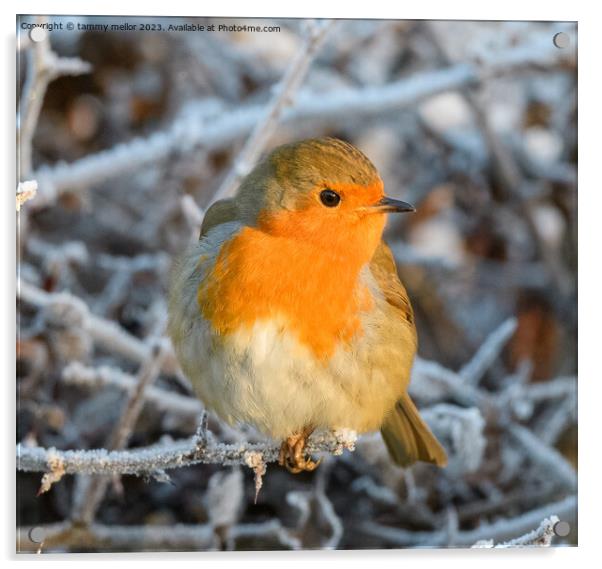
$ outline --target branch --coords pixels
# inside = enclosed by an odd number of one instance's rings
[[[17,529],[17,552],[53,550],[66,548],[79,551],[202,551],[219,550],[220,541],[212,524],[196,524],[192,525],[178,524],[167,526],[143,525],[145,526],[117,525],[109,526],[95,523],[88,526],[74,525],[67,521],[54,524],[23,527]],[[255,543],[265,543],[272,550],[276,545],[279,549],[296,550],[301,549],[301,542],[291,531],[282,525],[277,518],[261,523],[237,524],[228,529],[228,537],[233,549],[237,541],[253,539]],[[40,543],[32,541],[32,537],[38,539],[38,535],[44,540]]]
[[[499,355],[508,341],[514,333],[518,324],[516,318],[512,317],[503,322],[497,329],[493,331],[481,345],[476,353],[470,361],[459,370],[459,375],[463,377],[468,384],[472,385],[476,385],[487,371],[491,365]]]
[[[569,396],[577,396],[577,376],[563,376],[552,379],[545,382],[532,384],[524,387],[524,393],[535,403],[546,401],[552,399],[563,399]]]
[[[577,484],[577,476],[575,470],[562,454],[552,447],[547,445],[541,440],[536,437],[530,430],[517,424],[511,424],[508,429],[509,433],[516,439],[525,450],[529,459],[530,460],[542,466],[547,473],[552,477],[556,479],[568,489],[575,489]]]
[[[17,137],[19,154],[18,167],[19,171],[18,180],[22,180],[30,176],[32,168],[32,143],[47,88],[50,82],[60,76],[67,75],[77,75],[87,73],[91,70],[91,66],[78,58],[60,58],[51,49],[48,35],[41,41],[31,43],[27,53],[28,58],[27,75],[19,103]]]
[[[107,446],[112,450],[120,450],[125,448],[128,442],[143,407],[145,391],[158,377],[165,354],[165,348],[158,342],[152,349],[151,355],[141,368],[133,389],[125,405],[121,416],[111,435]],[[83,489],[75,501],[73,517],[79,521],[88,524],[92,522],[104,496],[109,482],[109,478],[95,477],[84,482]]]
[[[454,536],[454,546],[470,546],[484,540],[502,541],[509,540],[527,540],[526,532],[531,532],[533,527],[539,525],[542,519],[551,517],[558,519],[570,519],[575,516],[577,505],[577,495],[571,495],[564,499],[527,512],[516,517],[501,519],[491,524],[483,524],[473,530],[458,531]],[[448,533],[446,529],[429,532],[415,532],[387,526],[373,522],[366,522],[359,527],[364,533],[378,538],[388,545],[400,547],[415,546],[442,546],[447,545]],[[516,534],[523,536],[515,539]],[[516,546],[510,541],[510,547]]]
[[[472,548],[504,548],[521,547],[538,546],[549,547],[552,543],[555,534],[554,527],[560,520],[557,516],[553,515],[543,520],[538,528],[519,537],[506,542],[494,545],[492,541],[484,540],[476,543]]]
[[[524,184],[520,168],[510,149],[506,147],[493,127],[488,109],[480,102],[473,92],[463,89],[462,94],[473,112],[488,148],[491,162],[492,172],[497,183],[492,186],[492,193],[498,193],[495,197],[502,201],[517,202],[512,199]],[[572,288],[570,279],[556,258],[553,251],[539,233],[532,209],[521,201],[510,205],[516,214],[522,217],[530,233],[538,252],[538,256],[542,258],[548,269],[558,291],[566,293]],[[436,46],[441,56],[448,65],[452,63],[443,45],[439,42],[437,34],[430,25],[432,43]]]
[[[185,195],[180,198],[180,207],[191,229],[191,233],[190,242],[193,243],[198,240],[200,231],[204,216],[204,211],[198,206],[193,197],[188,194]]]
[[[280,445],[267,442],[238,442],[231,444],[216,442],[202,419],[200,429],[194,437],[125,451],[100,449],[92,450],[67,450],[47,449],[39,447],[17,446],[18,468],[23,471],[45,472],[53,476],[52,481],[56,481],[65,474],[94,474],[111,475],[132,474],[142,476],[150,475],[164,477],[164,471],[200,463],[229,465],[242,464],[254,470],[256,490],[260,490],[267,463],[277,461]],[[477,408],[467,409],[442,404],[423,410],[423,417],[449,448],[451,462],[456,470],[471,471],[479,467],[485,445],[483,436],[484,420]],[[357,435],[348,429],[329,432],[317,432],[308,440],[309,453],[327,452],[336,455],[341,454],[344,449],[353,450]],[[68,369],[67,376],[78,375],[82,368],[94,378],[99,376],[101,380],[112,376],[104,370],[88,370],[79,364],[72,364]],[[121,387],[130,386],[136,382],[132,379],[116,376],[110,380],[114,385],[121,382]],[[150,387],[149,392],[154,397],[160,398],[162,390]],[[61,474],[54,477],[54,472]]]
[[[137,378],[118,369],[105,366],[94,368],[85,366],[79,362],[72,362],[65,367],[62,373],[61,379],[65,384],[95,388],[110,386],[129,392],[136,386]],[[192,418],[198,417],[203,412],[203,406],[198,399],[153,386],[149,386],[145,391],[145,400],[161,411],[165,411]]]
[[[203,436],[198,434],[188,439],[123,451],[109,451],[105,449],[85,450],[59,450],[17,445],[17,464],[19,470],[29,472],[45,472],[49,470],[50,461],[60,465],[65,474],[94,474],[111,475],[115,474],[152,475],[158,472],[201,463],[229,465],[239,464],[243,465],[256,464],[257,454],[260,454],[264,463],[277,462],[280,446],[272,443],[252,443],[224,444],[214,443],[208,435],[206,443],[199,439]],[[308,440],[308,452],[313,453],[325,452],[339,456],[345,449],[353,451],[357,436],[355,432],[347,430],[316,433]]]
[[[68,292],[56,293],[48,293],[37,287],[20,279],[17,288],[17,296],[20,300],[39,307],[46,307],[55,304],[69,307],[70,310],[78,313],[84,328],[98,345],[109,351],[139,363],[147,361],[151,355],[151,346],[127,332],[116,323],[91,313],[84,300]],[[165,373],[174,374],[178,372],[179,367],[171,349],[164,359],[162,369]],[[61,314],[68,311],[60,311]]]
[[[219,544],[211,524],[197,525],[178,524],[171,526],[108,526],[97,524],[86,526],[72,525],[69,521],[55,524],[19,528],[17,532],[17,551],[26,551],[63,548],[94,550],[147,551],[167,550],[171,551],[216,549]],[[509,520],[505,520],[467,532],[457,532],[460,541],[455,545],[471,545],[475,541],[468,541],[472,536],[489,535],[494,537],[479,538],[476,547],[493,547],[492,539],[508,539],[508,534],[526,534],[495,546],[505,548],[531,546],[550,546],[553,536],[553,529],[559,518],[566,518],[574,514],[577,502],[574,495],[562,501]],[[301,542],[295,537],[276,519],[265,523],[236,525],[229,528],[228,538],[233,541],[250,538],[273,542],[285,549],[301,549]],[[363,531],[382,529],[390,544],[406,546],[424,543],[424,536],[439,536],[442,532],[408,532],[370,522],[361,526]],[[529,531],[542,517],[546,517],[537,530]],[[42,536],[42,543],[34,543],[30,536]],[[558,513],[539,515],[541,511],[553,511]],[[403,540],[390,541],[393,535]],[[396,532],[392,535],[389,530]]]
[[[39,207],[53,200],[55,195],[64,191],[94,185],[165,158],[175,151],[190,152],[199,146],[208,149],[222,148],[236,139],[249,133],[265,114],[265,106],[253,106],[221,111],[216,117],[215,108],[208,112],[204,105],[200,111],[187,108],[169,128],[144,138],[140,137],[68,164],[64,163],[41,167],[35,174],[43,194],[34,204]],[[347,121],[350,115],[363,116],[394,111],[440,93],[477,83],[489,77],[511,72],[518,68],[533,64],[556,63],[562,55],[548,40],[534,42],[508,50],[484,66],[473,64],[457,64],[441,70],[421,72],[388,85],[353,89],[340,89],[329,93],[302,91],[296,99],[294,106],[285,110],[281,116],[282,122],[288,123],[309,120]]]
[[[303,82],[313,60],[327,33],[334,23],[332,20],[322,22],[308,22],[309,28],[299,51],[295,56],[280,82],[274,89],[274,95],[265,109],[264,113],[250,135],[235,161],[234,165],[213,197],[214,201],[227,197],[233,194],[242,178],[248,174],[263,151],[276,128],[281,117],[286,107],[292,104],[295,93]]]
[[[416,393],[420,398],[424,394],[427,399],[433,395],[431,384],[436,384],[441,392],[439,399],[449,396],[461,403],[470,406],[476,405],[484,410],[495,405],[490,395],[477,387],[468,384],[462,376],[436,362],[416,357],[414,363],[410,388],[411,393]]]
[[[415,379],[410,385],[411,390],[419,393],[430,390],[430,386],[425,381],[434,381],[449,394],[460,402],[471,405],[476,405],[485,410],[492,407],[499,406],[499,403],[486,392],[478,387],[478,382],[491,366],[505,345],[516,329],[517,323],[516,318],[509,318],[493,332],[488,337],[481,345],[471,360],[457,373],[442,366],[436,362],[417,357],[414,364],[413,373]]]

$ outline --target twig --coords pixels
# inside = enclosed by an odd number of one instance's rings
[[[576,489],[577,479],[576,472],[568,461],[557,450],[546,444],[527,429],[517,424],[509,425],[509,432],[525,449],[530,460],[542,466],[548,475],[556,479],[569,489]]]
[[[493,193],[497,192],[496,199],[501,202],[508,202],[513,211],[522,218],[530,234],[537,249],[538,255],[546,264],[557,290],[563,294],[567,294],[571,289],[571,281],[549,246],[541,236],[529,203],[517,203],[516,194],[524,184],[524,180],[520,168],[511,151],[502,141],[491,124],[490,114],[474,93],[466,88],[462,88],[461,92],[471,109],[487,144],[490,156],[493,176],[496,183],[492,188]],[[452,62],[431,24],[428,28],[431,32],[431,39],[443,60],[450,66]]]
[[[539,416],[533,431],[536,437],[540,438],[543,443],[553,447],[561,436],[566,431],[569,426],[577,423],[577,407],[576,392],[573,392],[563,401],[554,408],[550,409],[549,407]]]
[[[191,242],[197,241],[204,216],[204,212],[196,203],[193,197],[187,194],[182,197],[180,203],[182,211],[188,222],[191,228]]]
[[[476,544],[472,547],[488,547],[501,548],[524,547],[540,546],[549,547],[552,543],[555,534],[554,527],[559,520],[557,516],[553,515],[543,520],[538,528],[519,537],[506,542],[495,545]]]
[[[152,347],[151,355],[141,368],[135,385],[126,403],[122,414],[110,437],[107,445],[110,450],[120,450],[126,447],[138,418],[143,407],[145,391],[155,380],[160,373],[162,361],[165,355],[165,347],[158,343]],[[88,482],[81,498],[75,501],[77,507],[74,508],[73,519],[87,524],[91,523],[105,494],[109,481],[107,477],[92,477]]]
[[[493,331],[481,345],[472,359],[459,371],[459,375],[463,377],[470,385],[476,385],[480,380],[501,352],[505,345],[511,337],[517,327],[517,322],[516,318],[509,318]]]
[[[454,398],[459,402],[468,405],[476,405],[483,409],[491,407],[494,403],[489,395],[477,387],[473,386],[467,384],[463,377],[453,371],[446,368],[436,362],[417,357],[414,362],[413,375],[413,380],[410,386],[410,390],[421,392],[425,378],[432,380],[439,384],[446,391],[448,395]]]
[[[27,180],[29,181],[19,182],[16,195],[16,211],[19,212],[23,204],[32,199],[36,196],[38,186],[37,181],[33,180]]]
[[[213,527],[209,524],[197,524],[191,525],[179,524],[164,526],[147,525],[141,526],[92,524],[88,526],[73,525],[67,521],[55,524],[24,527],[17,529],[17,551],[22,552],[39,550],[40,544],[32,541],[31,536],[43,535],[42,551],[47,551],[67,549],[79,551],[203,551],[217,550],[219,546]],[[276,519],[261,523],[237,524],[229,529],[228,539],[234,545],[241,540],[248,540],[285,549],[297,550],[301,548],[301,542]]]
[[[85,302],[81,299],[69,293],[48,293],[20,279],[17,288],[17,295],[20,300],[41,307],[45,307],[55,303],[66,304],[75,310],[81,313],[82,321],[86,330],[94,340],[98,344],[107,350],[139,363],[147,361],[152,351],[148,344],[125,331],[116,323],[96,315],[91,314]],[[162,368],[165,373],[177,373],[179,367],[171,349],[164,359]]]
[[[140,526],[106,526],[98,524],[92,524],[88,526],[72,525],[69,521],[45,526],[19,528],[17,535],[17,551],[36,550],[40,545],[32,541],[31,537],[33,528],[43,537],[43,550],[61,549],[65,548],[78,550],[95,551],[103,550],[122,551],[200,550],[211,550],[217,546],[213,530],[210,525],[194,525],[188,526],[177,524],[168,528],[150,525]]]
[[[32,168],[32,143],[48,84],[58,77],[64,75],[76,75],[87,73],[91,70],[91,66],[78,58],[60,58],[51,49],[48,34],[42,41],[34,42],[27,51],[28,59],[27,77],[25,82],[19,104],[19,115],[17,132],[19,153],[18,168],[18,180],[23,180],[30,175]]]
[[[199,146],[209,149],[222,147],[251,131],[266,111],[262,105],[223,111],[217,119],[214,112],[186,112],[165,131],[158,132],[146,138],[138,138],[105,151],[85,157],[69,164],[63,163],[41,167],[35,174],[43,194],[35,201],[35,208],[44,205],[57,193],[96,184],[165,158],[176,149],[189,152]],[[560,56],[557,49],[550,45],[537,42],[508,50],[494,62],[483,68],[476,64],[458,64],[441,70],[422,72],[387,85],[354,89],[342,89],[328,93],[299,92],[293,107],[286,109],[280,118],[286,123],[311,119],[335,121],[346,121],[350,115],[363,116],[397,110],[434,95],[478,82],[487,77],[511,72],[526,65],[557,61]]]
[[[233,194],[242,178],[247,175],[263,151],[276,128],[285,108],[293,103],[294,95],[301,85],[317,52],[334,21],[326,21],[320,22],[308,22],[308,28],[301,47],[291,62],[281,81],[274,89],[274,95],[264,111],[263,115],[259,120],[236,159],[234,165],[228,173],[213,197],[214,201],[227,197]]]
[[[118,369],[104,366],[96,368],[87,367],[79,362],[71,362],[63,371],[61,379],[65,384],[96,388],[106,386],[112,386],[125,391],[130,391],[135,387],[137,378]],[[203,410],[203,406],[198,399],[172,392],[153,386],[148,386],[145,391],[145,401],[150,402],[156,409],[186,416],[192,418],[199,416]]]
[[[563,376],[541,383],[536,383],[531,385],[525,386],[524,393],[530,400],[536,403],[553,399],[563,399],[569,396],[577,396],[577,376]]]
[[[551,503],[536,509],[529,511],[514,518],[501,519],[491,524],[484,524],[473,530],[458,531],[455,536],[455,545],[462,546],[469,546],[484,540],[502,541],[516,539],[515,536],[531,532],[533,527],[539,525],[542,519],[556,516],[560,519],[571,519],[576,514],[577,498],[574,494],[558,502]],[[365,533],[380,539],[386,544],[400,547],[415,546],[440,546],[445,544],[448,532],[444,529],[431,532],[416,532],[390,527],[372,522],[366,522],[358,528]]]

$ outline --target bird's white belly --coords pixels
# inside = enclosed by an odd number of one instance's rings
[[[185,371],[205,404],[230,423],[243,422],[252,425],[265,434],[277,438],[284,438],[309,424],[317,428],[348,428],[361,432],[378,429],[384,416],[393,406],[400,393],[399,383],[389,377],[374,364],[374,343],[365,341],[372,330],[368,322],[360,339],[345,347],[340,346],[327,362],[320,361],[286,329],[285,323],[274,320],[256,322],[252,328],[243,329],[227,336],[216,336],[211,332],[209,323],[197,318],[189,335],[176,347]]]

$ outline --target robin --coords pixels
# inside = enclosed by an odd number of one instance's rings
[[[407,392],[417,341],[412,307],[397,272],[391,251],[381,238],[388,213],[416,211],[412,205],[384,195],[382,178],[367,157],[351,144],[334,138],[320,138],[284,145],[271,152],[240,184],[236,197],[215,202],[205,214],[200,238],[175,265],[170,288],[169,309],[169,333],[183,369],[205,405],[229,423],[246,422],[276,440],[282,440],[279,462],[291,472],[311,471],[319,464],[306,454],[306,441],[314,429],[350,428],[359,433],[380,430],[393,461],[404,467],[420,460],[444,466],[447,460],[445,452],[421,417]]]

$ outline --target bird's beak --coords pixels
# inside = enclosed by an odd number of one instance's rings
[[[369,208],[372,211],[376,213],[392,213],[411,212],[415,212],[417,208],[406,202],[385,196]]]

